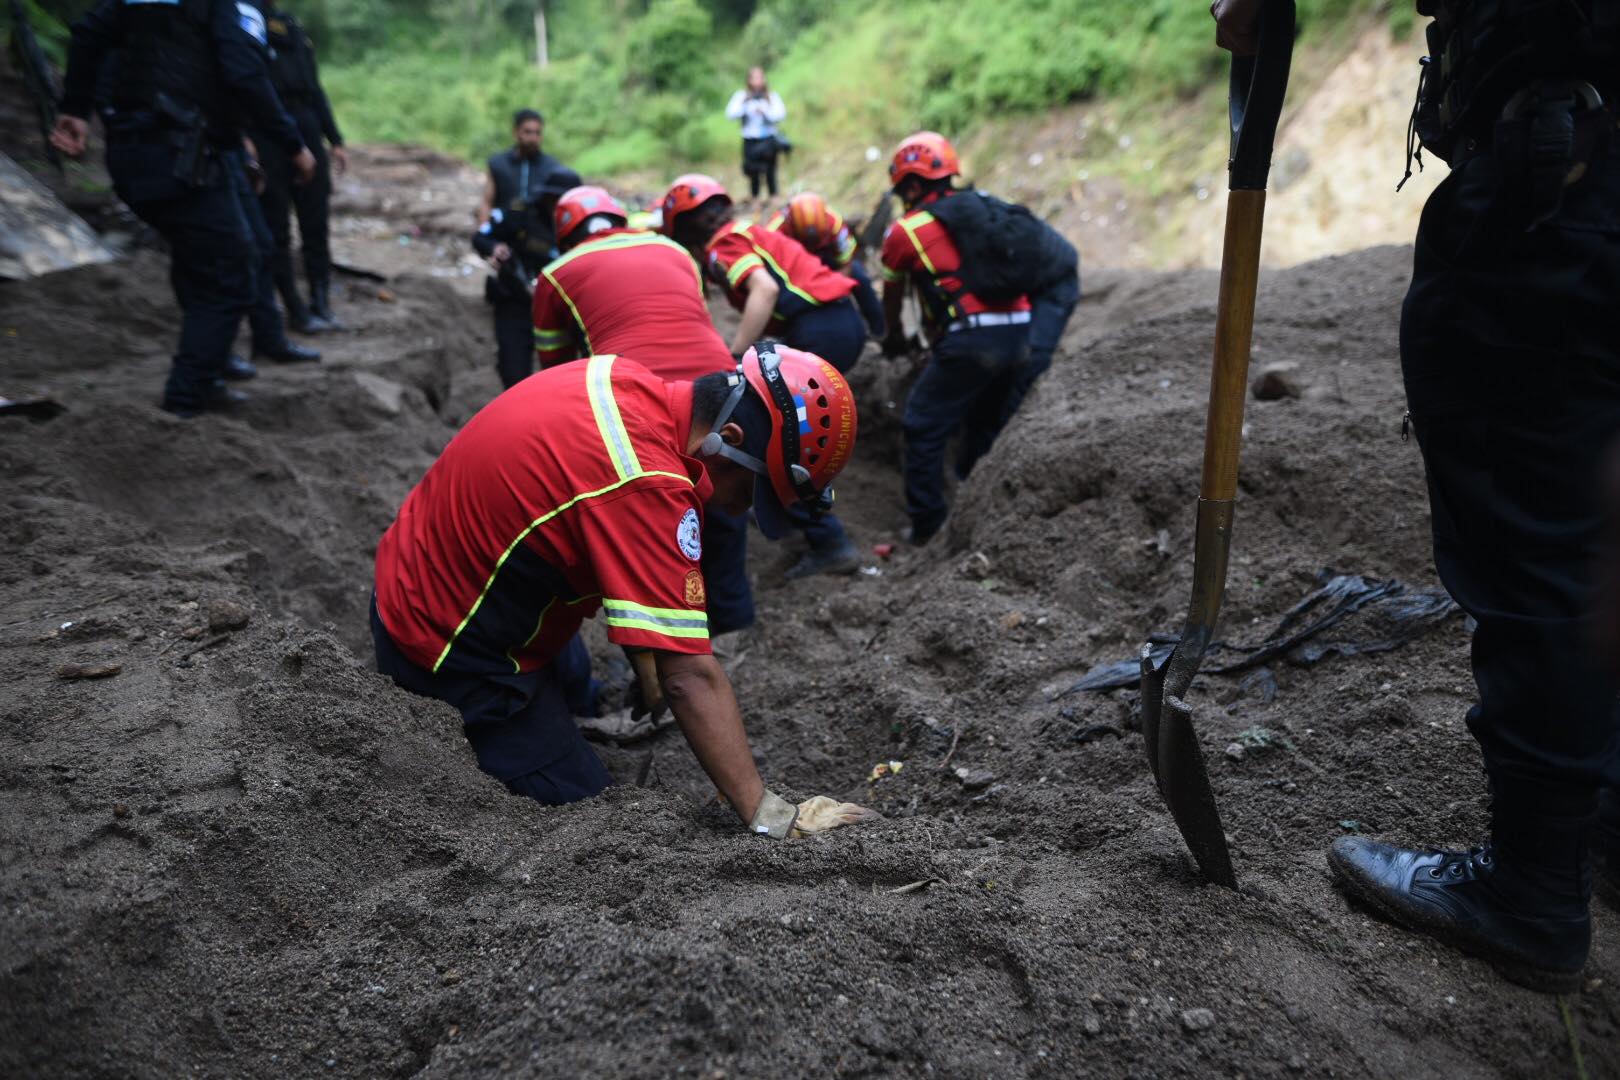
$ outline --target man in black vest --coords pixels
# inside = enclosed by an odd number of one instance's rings
[[[106,88],[107,167],[119,197],[165,238],[171,248],[171,278],[183,315],[181,335],[161,406],[185,418],[240,398],[226,387],[222,377],[237,329],[256,296],[255,242],[240,200],[247,184],[238,115],[247,115],[292,161],[296,176],[307,181],[316,162],[268,80],[265,24],[257,9],[225,0],[185,0],[170,4],[102,0],[74,26],[63,99],[51,143],[68,156],[83,155],[103,64],[116,49],[120,58]]]
[[[540,271],[556,254],[552,211],[560,195],[581,183],[578,175],[542,151],[543,117],[533,109],[522,109],[513,116],[514,146],[488,158],[488,175],[479,210],[479,228],[472,240],[474,249],[488,260],[497,273],[486,280],[485,299],[493,306],[498,368],[503,387],[510,387],[534,371],[534,358],[531,284]]]
[[[1401,324],[1401,357],[1410,417],[1427,469],[1436,567],[1449,592],[1477,621],[1471,659],[1479,696],[1466,721],[1482,752],[1491,799],[1491,836],[1469,852],[1408,848],[1363,837],[1341,837],[1329,852],[1329,865],[1353,896],[1397,921],[1483,957],[1514,982],[1551,993],[1578,990],[1591,939],[1592,856],[1615,841],[1600,812],[1600,792],[1613,781],[1619,737],[1615,674],[1599,651],[1597,587],[1605,530],[1600,464],[1620,432],[1620,142],[1614,103],[1620,94],[1620,0],[1502,1],[1419,0],[1419,12],[1434,17],[1414,115],[1414,132],[1452,171],[1424,206]],[[1213,6],[1222,45],[1249,51],[1260,0],[1220,0]],[[1620,877],[1619,852],[1610,851],[1607,874]]]
[[[260,153],[267,183],[261,199],[275,245],[272,267],[276,286],[294,329],[310,334],[337,327],[330,303],[331,264],[328,217],[332,172],[344,173],[348,158],[330,104],[320,84],[313,43],[299,21],[282,6],[263,4],[271,53],[270,70],[273,84],[316,159],[316,176],[309,184],[294,185],[289,161],[272,145]],[[310,293],[308,306],[298,292],[291,251],[290,207],[296,210],[303,260]]]

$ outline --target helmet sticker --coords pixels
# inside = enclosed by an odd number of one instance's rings
[[[688,508],[683,515],[677,528],[676,536],[677,544],[682,554],[690,560],[697,561],[701,558],[702,550],[700,521],[696,509]]]

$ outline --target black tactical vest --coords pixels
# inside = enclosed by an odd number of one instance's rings
[[[269,66],[272,82],[283,102],[289,109],[299,109],[312,103],[318,90],[318,84],[312,60],[309,39],[300,24],[290,15],[274,9],[266,18],[266,31],[271,53]]]
[[[1611,106],[1620,82],[1620,0],[1416,0],[1419,13],[1434,19],[1427,29],[1429,56],[1425,58],[1413,126],[1425,149],[1450,162],[1467,139],[1486,140],[1504,105],[1514,94],[1536,80],[1554,78],[1591,82]]]
[[[208,121],[210,127],[222,127],[224,92],[219,80],[211,29],[212,0],[182,0],[180,4],[124,3],[125,28],[109,102],[118,113],[168,113],[175,107],[196,113]]]
[[[503,234],[500,238],[517,252],[527,268],[536,271],[550,259],[554,243],[552,221],[539,210],[547,179],[562,167],[556,159],[543,153],[533,159],[525,159],[509,150],[492,155],[487,162],[495,187],[495,208],[502,211]]]

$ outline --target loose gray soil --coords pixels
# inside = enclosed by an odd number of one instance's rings
[[[1215,285],[1212,273],[1095,273],[1053,370],[989,457],[958,492],[947,532],[841,580],[783,583],[793,550],[760,542],[753,551],[762,622],[735,680],[769,784],[798,797],[825,793],[878,807],[886,821],[782,845],[751,838],[719,807],[677,733],[603,756],[624,785],[582,805],[542,809],[478,773],[450,708],[406,694],[371,671],[366,615],[374,545],[404,495],[456,429],[497,392],[486,310],[442,280],[387,264],[388,285],[350,280],[338,300],[352,331],[320,339],[322,365],[265,370],[239,414],[179,422],[154,408],[176,323],[161,255],[139,250],[128,261],[0,287],[0,393],[47,389],[71,410],[46,424],[0,418],[0,1075],[89,1077],[473,1075],[762,1077],[1561,1076],[1574,1070],[1559,1003],[1500,982],[1487,968],[1353,909],[1328,880],[1323,851],[1347,828],[1401,840],[1468,845],[1484,828],[1479,758],[1461,720],[1473,694],[1460,616],[1399,652],[1273,668],[1275,697],[1236,677],[1203,679],[1192,694],[1244,889],[1201,886],[1144,769],[1133,694],[1062,695],[1093,664],[1129,656],[1149,632],[1175,629],[1185,603]],[[1296,362],[1300,396],[1251,403],[1225,635],[1247,641],[1313,587],[1324,566],[1433,585],[1418,452],[1401,438],[1395,327],[1410,254],[1384,247],[1269,274],[1262,281],[1255,363]],[[863,432],[839,505],[863,550],[897,539],[899,365],[869,354],[856,370]],[[1567,1002],[1590,1076],[1620,1075],[1620,914],[1600,906],[1588,985]],[[73,664],[118,666],[98,680],[59,677]]]

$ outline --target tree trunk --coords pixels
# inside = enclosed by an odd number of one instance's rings
[[[539,69],[546,69],[549,63],[549,54],[544,0],[538,0],[534,15],[534,21],[536,44],[536,64]]]

